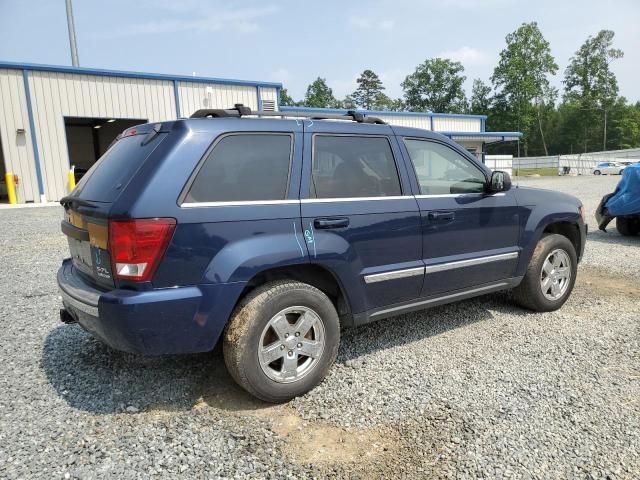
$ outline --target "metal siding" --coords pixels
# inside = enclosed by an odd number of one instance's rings
[[[434,131],[449,132],[481,132],[481,118],[469,118],[452,116],[450,117],[445,117],[437,116],[433,118]]]
[[[71,116],[105,118],[124,118],[154,121],[161,121],[175,118],[175,99],[173,93],[173,85],[171,81],[83,75],[79,76],[65,73],[30,71],[30,78],[36,135],[41,154],[41,164],[46,196],[48,200],[58,200],[67,193],[67,171],[69,166],[64,117]],[[24,98],[24,92],[19,92],[20,96],[14,98]],[[30,174],[29,178],[35,178],[35,174]],[[32,193],[28,199],[33,199]]]
[[[19,202],[39,201],[39,197],[33,150],[31,139],[22,71],[18,70],[0,70],[0,139],[4,156],[6,171],[19,175],[19,184],[17,190]],[[25,135],[18,137],[16,131],[19,127],[25,130]]]
[[[430,117],[426,116],[418,116],[414,115],[412,116],[399,114],[393,115],[388,115],[378,115],[382,119],[388,123],[393,125],[410,127],[415,128],[419,128],[423,129],[430,130]]]
[[[261,87],[261,96],[263,101],[265,100],[274,102],[276,111],[278,110],[278,93],[276,88]]]
[[[257,109],[258,105],[257,96],[257,92],[255,86],[230,85],[222,85],[192,82],[180,82],[179,87],[179,91],[181,107],[181,115],[187,117],[199,109],[206,108],[229,108],[238,103],[242,103],[252,109]],[[211,88],[211,95],[208,95],[207,88]],[[267,90],[263,88],[263,92]]]

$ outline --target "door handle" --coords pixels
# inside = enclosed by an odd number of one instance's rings
[[[453,212],[429,212],[427,216],[427,218],[431,221],[440,222],[451,221],[455,218],[455,213]]]
[[[323,229],[342,228],[349,226],[349,219],[345,217],[341,217],[339,218],[319,218],[314,220],[314,224],[315,228],[319,229]]]

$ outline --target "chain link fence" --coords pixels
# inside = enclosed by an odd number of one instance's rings
[[[579,154],[574,154],[551,156],[527,157],[513,158],[512,167],[514,176],[521,176],[534,174],[543,175],[591,175],[595,166],[602,162],[640,162],[640,148],[630,149],[600,152],[591,152]]]

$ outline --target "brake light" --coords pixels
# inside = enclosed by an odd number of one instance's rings
[[[109,244],[114,276],[115,278],[139,281],[146,281],[150,279],[163,256],[174,231],[176,222],[173,218],[155,218],[153,219],[145,219],[118,221],[111,221],[109,225]]]

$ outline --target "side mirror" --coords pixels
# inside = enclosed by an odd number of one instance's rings
[[[511,187],[511,180],[510,176],[507,172],[501,171],[494,171],[491,176],[490,182],[488,186],[488,192],[493,193],[508,191]]]

